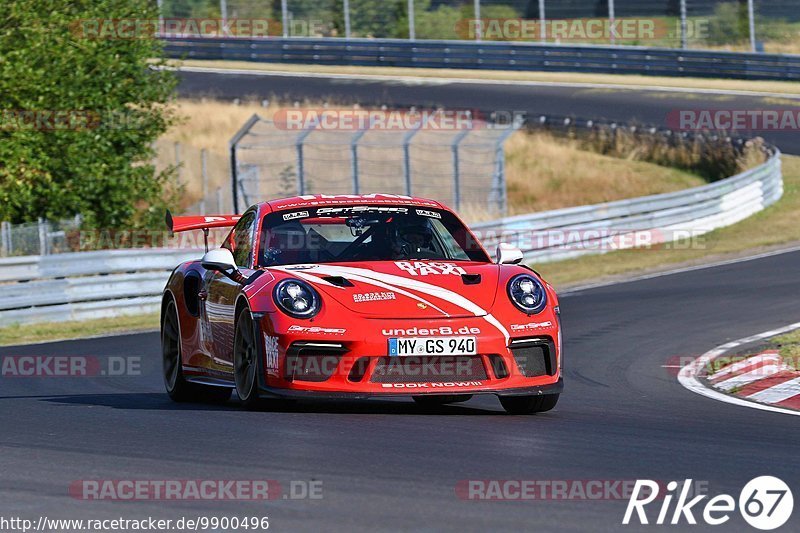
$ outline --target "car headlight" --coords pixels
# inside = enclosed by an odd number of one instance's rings
[[[301,318],[311,318],[319,312],[320,308],[321,300],[318,293],[308,284],[302,281],[295,279],[286,279],[277,284],[274,291],[274,299],[279,308],[292,317]]]
[[[508,294],[510,299],[518,309],[528,314],[533,314],[538,313],[543,310],[546,305],[547,301],[546,291],[542,283],[536,278],[530,275],[524,274],[516,276],[509,281],[508,288]]]

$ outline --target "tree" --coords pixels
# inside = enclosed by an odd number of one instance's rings
[[[154,173],[152,143],[169,128],[172,118],[166,107],[176,83],[173,73],[152,67],[164,66],[162,44],[152,35],[145,34],[146,22],[157,20],[156,3],[149,0],[6,0],[0,27],[0,179],[0,219],[18,223],[42,217],[54,219],[81,214],[89,227],[116,228],[147,223],[163,215],[164,191],[170,180],[170,172]],[[140,30],[130,39],[119,33],[119,20],[140,21]],[[105,33],[94,31],[106,20]]]

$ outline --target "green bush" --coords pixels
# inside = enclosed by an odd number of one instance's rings
[[[749,22],[746,3],[745,5],[737,3],[719,3],[715,8],[714,13],[710,20],[708,38],[709,44],[716,45],[733,44],[738,43],[749,38]]]
[[[162,217],[165,192],[169,190],[171,172],[154,173],[152,143],[167,130],[172,118],[165,109],[176,83],[173,73],[147,67],[152,59],[157,58],[152,66],[161,66],[162,48],[155,38],[102,38],[84,33],[87,21],[118,19],[156,20],[155,2],[148,0],[6,0],[0,25],[0,109],[3,113],[0,125],[0,219],[18,223],[42,217],[57,219],[82,214],[88,226],[111,228],[149,224]],[[22,123],[20,117],[68,117],[73,126]]]

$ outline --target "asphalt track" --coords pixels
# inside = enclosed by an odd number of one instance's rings
[[[497,84],[430,81],[419,79],[412,81],[393,81],[315,77],[235,73],[192,72],[178,72],[180,81],[178,92],[183,97],[208,97],[222,99],[266,99],[277,98],[283,102],[308,101],[398,107],[445,107],[457,109],[478,109],[482,111],[524,112],[531,116],[543,114],[570,116],[599,120],[613,120],[668,127],[667,114],[682,110],[730,110],[797,109],[800,101],[783,98],[727,94],[711,95],[668,91],[607,88],[585,88],[566,86]],[[800,136],[797,131],[755,132],[776,145],[785,153],[800,154]]]
[[[698,354],[727,341],[800,320],[800,251],[760,259],[565,294],[562,300],[566,357],[566,391],[554,412],[520,417],[506,416],[494,398],[475,399],[465,404],[427,412],[410,402],[388,401],[308,404],[259,412],[243,412],[233,400],[225,406],[172,404],[164,394],[159,371],[159,340],[154,333],[1,349],[0,355],[124,355],[144,357],[143,376],[120,378],[0,378],[0,516],[63,518],[117,518],[268,515],[274,531],[635,531],[649,528],[620,526],[626,501],[575,501],[501,502],[460,500],[454,490],[460,479],[591,480],[707,480],[710,494],[738,494],[747,481],[762,474],[780,476],[800,497],[800,428],[791,417],[717,402],[689,392],[677,383],[674,356]],[[234,502],[154,502],[84,501],[68,496],[69,484],[82,479],[237,479],[322,480],[324,498],[311,501],[276,500],[266,503]],[[750,530],[737,513],[717,531]],[[781,531],[800,531],[799,511]],[[703,532],[707,527],[685,525],[675,528]]]

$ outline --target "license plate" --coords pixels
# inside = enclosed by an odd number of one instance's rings
[[[389,338],[389,356],[423,356],[446,355],[477,355],[476,337],[417,337],[413,338]]]

